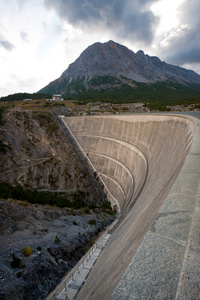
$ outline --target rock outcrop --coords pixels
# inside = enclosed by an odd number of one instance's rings
[[[85,195],[85,199],[88,203],[92,203],[98,204],[99,200],[103,199],[104,195],[94,179],[88,173],[83,164],[78,157],[73,147],[65,134],[60,129],[57,122],[51,112],[33,111],[24,111],[19,108],[14,108],[6,113],[4,117],[4,125],[1,126],[0,137],[1,148],[0,155],[0,180],[7,182],[13,185],[20,183],[23,187],[40,190],[59,191],[69,194],[80,191]]]

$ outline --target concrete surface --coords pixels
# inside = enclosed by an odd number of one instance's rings
[[[153,224],[147,234],[144,240],[119,283],[111,298],[112,300],[117,299],[196,299],[200,299],[200,225],[199,221],[200,217],[200,129],[200,122],[196,119],[196,133],[192,147],[182,169],[169,194],[162,206]]]
[[[196,279],[195,287],[191,288],[191,276],[197,273],[199,269],[199,242],[198,238],[199,232],[196,225],[198,218],[198,211],[196,203],[199,190],[199,175],[200,167],[199,156],[200,140],[199,121],[195,120],[196,124],[187,117],[167,115],[145,115],[120,116],[65,118],[63,119],[72,132],[84,152],[100,175],[113,196],[119,201],[120,219],[107,244],[90,273],[86,281],[77,295],[76,299],[132,299],[194,299],[198,299],[199,287],[198,279]],[[189,156],[184,175],[184,168],[173,187],[175,190],[170,193],[167,200],[163,203],[183,165],[193,140],[195,127],[196,131],[195,140]],[[193,296],[187,295],[189,288]]]

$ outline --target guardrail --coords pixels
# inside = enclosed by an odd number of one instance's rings
[[[73,300],[76,295],[85,281],[90,272],[94,265],[98,257],[108,241],[110,236],[110,233],[111,229],[115,226],[119,219],[115,219],[109,227],[108,225],[108,227],[104,233],[99,239],[90,249],[79,261],[76,265],[66,276],[53,292],[47,297],[47,300]]]

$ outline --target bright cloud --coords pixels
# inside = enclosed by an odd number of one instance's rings
[[[155,55],[168,62],[190,68],[200,72],[200,42],[199,25],[200,5],[199,0],[194,0],[190,2],[183,0],[103,0],[99,1],[85,0],[12,0],[8,1],[0,0],[0,64],[1,68],[0,85],[0,96],[6,95],[17,92],[36,92],[50,82],[60,76],[63,71],[77,58],[86,47],[96,42],[105,42],[111,39],[128,47],[134,51],[141,49],[151,55]]]

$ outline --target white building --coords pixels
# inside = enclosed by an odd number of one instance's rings
[[[58,95],[54,94],[52,97],[52,100],[55,101],[63,101],[64,99],[60,96],[62,95]]]

